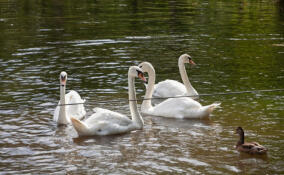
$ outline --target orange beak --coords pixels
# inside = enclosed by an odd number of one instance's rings
[[[146,78],[144,77],[143,73],[138,73],[138,76],[142,81],[147,82]]]
[[[65,87],[66,83],[66,79],[61,79],[61,85],[64,85]]]
[[[193,60],[189,60],[189,63],[193,65],[196,65]]]

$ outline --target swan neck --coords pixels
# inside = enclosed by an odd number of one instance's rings
[[[138,110],[137,103],[137,101],[133,101],[131,100],[136,100],[135,85],[134,83],[135,79],[136,78],[128,76],[128,85],[129,101],[130,99],[129,103],[130,111],[132,119],[132,122],[133,120],[134,124],[136,124],[138,129],[142,129],[144,123],[142,118]]]
[[[145,98],[144,96],[144,98],[148,100],[143,100],[141,107],[142,112],[143,111],[146,111],[152,108],[153,107],[151,103],[151,99],[154,91],[155,79],[155,70],[152,68],[148,73],[149,81],[148,79],[148,84],[146,88]]]
[[[185,85],[187,92],[188,95],[197,95],[195,94],[191,93],[196,91],[195,90],[192,86],[190,82],[186,71],[185,66],[182,60],[183,59],[179,59],[179,60],[178,64],[181,77],[184,85]]]
[[[66,106],[64,105],[62,106],[60,106],[59,115],[58,122],[61,124],[65,124],[67,123],[66,114]],[[65,88],[67,87],[60,85],[60,104],[66,104],[65,99]]]

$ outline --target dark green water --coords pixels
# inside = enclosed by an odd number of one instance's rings
[[[275,89],[284,88],[284,3],[273,1],[174,1],[132,1],[128,0],[114,1],[35,1],[29,0],[15,1],[0,0],[0,119],[0,174],[171,174],[284,174],[284,92],[201,97],[200,102],[205,105],[215,102],[221,102],[223,107],[213,112],[211,120],[180,120],[146,116],[144,129],[119,136],[95,137],[84,139],[79,138],[71,126],[58,129],[52,119],[53,112],[59,99],[59,73],[64,70],[68,73],[68,90],[76,90],[87,100],[86,109],[89,115],[94,107],[102,107],[129,115],[127,87],[127,72],[129,66],[138,64],[143,61],[150,61],[156,69],[157,81],[168,79],[181,80],[177,66],[177,59],[183,53],[189,53],[197,65],[187,69],[191,82],[200,94],[264,89]],[[237,126],[241,126],[245,129],[248,141],[257,141],[269,149],[267,156],[258,157],[240,154],[234,148],[239,137],[234,133]],[[137,95],[141,98],[144,94],[144,85],[137,81]]]

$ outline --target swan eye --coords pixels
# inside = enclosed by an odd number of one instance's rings
[[[66,78],[66,75],[62,75],[61,78],[63,80],[67,79]]]
[[[138,75],[140,74],[144,75],[143,72],[139,71],[141,70],[136,70]]]

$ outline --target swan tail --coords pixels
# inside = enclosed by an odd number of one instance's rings
[[[213,112],[215,108],[216,108],[220,107],[221,103],[214,103],[210,105],[209,104],[207,110],[209,113],[209,114]]]
[[[82,122],[79,120],[75,118],[71,117],[71,121],[73,126],[77,132],[79,136],[86,135],[87,135],[88,131],[88,126],[83,122]]]

